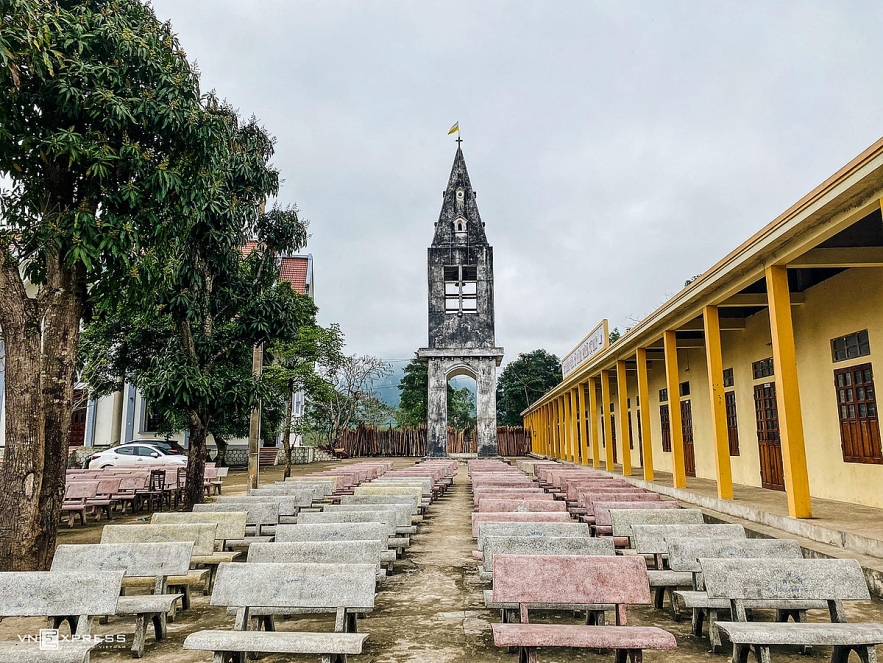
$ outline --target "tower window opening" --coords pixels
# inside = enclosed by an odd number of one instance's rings
[[[454,228],[456,233],[466,233],[466,221],[463,217],[458,217],[454,222]]]
[[[444,266],[445,290],[445,312],[451,314],[472,314],[477,313],[477,266],[462,265]]]

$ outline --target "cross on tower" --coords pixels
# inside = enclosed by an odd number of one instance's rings
[[[458,138],[457,136],[456,142],[458,143],[458,147],[460,147],[461,142],[462,144],[462,139],[458,132]]]

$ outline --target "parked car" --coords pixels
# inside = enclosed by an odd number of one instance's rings
[[[177,455],[186,455],[186,451],[177,441],[173,440],[143,439],[136,439],[128,442],[122,442],[121,445],[134,444],[145,444],[158,446],[168,454]]]
[[[123,467],[135,467],[147,465],[172,464],[184,466],[187,462],[187,457],[168,453],[155,443],[148,444],[142,443],[128,443],[91,455],[88,464],[88,468]]]

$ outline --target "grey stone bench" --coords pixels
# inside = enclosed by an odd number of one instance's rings
[[[591,526],[595,536],[614,536],[617,547],[631,547],[630,537],[614,532],[612,517],[612,511],[638,511],[642,512],[661,511],[673,512],[682,510],[676,502],[670,501],[610,501],[606,502],[596,501],[593,505],[595,522]],[[675,516],[674,522],[698,522],[694,519],[685,521],[679,520],[682,516]],[[665,520],[660,524],[665,524]]]
[[[59,545],[56,549],[51,567],[52,572],[78,572],[104,573],[110,571],[122,571],[125,576],[146,578],[154,581],[153,594],[126,596],[119,597],[114,616],[135,616],[135,630],[131,651],[136,658],[143,657],[148,623],[152,622],[156,641],[162,641],[166,631],[166,616],[183,594],[177,593],[167,593],[168,577],[188,574],[193,544],[189,542],[159,543],[93,544]]]
[[[508,499],[497,496],[491,497],[480,497],[477,507],[479,512],[504,512],[508,511],[517,512],[566,512],[566,506],[563,502],[554,500],[537,500],[521,498]]]
[[[405,548],[410,545],[409,537],[397,536],[396,527],[397,517],[393,512],[385,511],[361,511],[351,512],[338,512],[332,513],[328,512],[304,513],[299,516],[299,524],[344,523],[382,523],[386,528],[389,548],[396,549],[398,557],[402,557]]]
[[[615,555],[615,549],[612,541],[608,538],[580,537],[515,536],[489,536],[484,539],[482,569],[479,574],[482,580],[489,581],[493,580],[493,557],[499,554],[544,555]]]
[[[181,605],[184,610],[189,609],[191,598],[191,588],[197,586],[210,587],[212,572],[216,565],[225,561],[230,561],[240,553],[215,553],[214,548],[217,524],[213,523],[183,525],[106,525],[102,530],[101,544],[126,544],[188,542],[193,543],[189,565],[194,566],[202,564],[208,566],[207,570],[193,569],[179,575],[173,575],[167,578],[168,589],[178,591],[183,594]],[[123,588],[136,588],[151,589],[155,583],[151,577],[124,577]],[[174,621],[176,614],[176,604],[173,605],[168,615],[168,621]]]
[[[411,510],[412,522],[419,522],[423,519],[420,514],[422,510],[421,501],[410,496],[402,495],[345,495],[340,497],[340,505],[353,504],[368,505],[375,504],[379,505],[396,504],[407,504],[411,506]]]
[[[249,488],[247,492],[247,496],[272,496],[287,495],[294,496],[306,503],[300,508],[308,508],[314,502],[323,500],[326,496],[326,487],[321,484],[304,484],[304,485],[285,483],[277,483],[262,486],[256,489]]]
[[[48,617],[49,627],[57,629],[64,621],[69,622],[72,634],[81,637],[78,641],[60,642],[58,651],[39,649],[39,642],[0,642],[0,661],[15,663],[88,663],[90,650],[100,643],[83,637],[91,635],[94,617],[115,613],[121,589],[122,570],[97,573],[23,572],[0,572],[0,619],[7,617]]]
[[[627,625],[627,605],[650,604],[650,596],[644,561],[636,557],[598,556],[568,556],[495,555],[494,560],[494,587],[492,596],[495,603],[519,603],[520,623],[492,624],[494,645],[519,648],[521,662],[536,662],[537,648],[554,647],[567,647],[616,650],[616,660],[623,663],[628,659],[634,663],[642,660],[642,652],[646,649],[674,650],[678,646],[673,635],[657,627],[636,627]],[[616,625],[529,624],[529,608],[531,604],[579,604],[586,605],[615,604]]]
[[[817,645],[833,647],[832,663],[847,663],[850,651],[855,651],[863,663],[876,662],[876,645],[883,643],[883,623],[847,623],[842,601],[854,600],[869,601],[870,595],[861,567],[855,559],[721,559],[701,558],[699,561],[709,599],[729,599],[734,621],[716,623],[717,628],[728,636],[733,645],[732,660],[736,663],[747,663],[749,653],[752,648],[758,661],[769,662],[771,645],[794,645],[805,647]],[[831,618],[831,623],[781,622],[748,622],[746,600],[779,601],[826,600]]]
[[[242,652],[294,654],[319,654],[323,663],[330,663],[349,654],[360,654],[367,635],[356,633],[356,613],[373,610],[375,591],[375,566],[371,564],[310,564],[260,563],[221,565],[211,599],[211,605],[238,608],[233,630],[204,630],[189,635],[184,642],[183,649],[213,651],[215,663],[224,663],[231,655],[236,656]],[[334,633],[260,631],[256,629],[262,622],[267,625],[267,617],[251,617],[252,608],[330,612],[335,614]]]
[[[191,559],[192,564],[208,567],[209,577],[205,587],[206,593],[211,592],[218,565],[222,563],[233,560],[240,553],[232,552],[226,552],[226,541],[236,541],[245,538],[247,511],[228,512],[162,512],[154,513],[151,518],[151,525],[173,525],[216,524],[216,539],[215,550],[210,557]],[[185,591],[184,607],[189,608],[189,590]]]
[[[430,499],[424,499],[422,487],[418,486],[397,486],[368,484],[359,486],[353,489],[353,494],[357,496],[370,495],[392,496],[401,495],[409,495],[415,498],[424,510],[430,503]]]
[[[340,504],[338,505],[324,505],[323,511],[330,513],[335,513],[351,511],[356,512],[379,511],[390,511],[394,513],[396,517],[396,534],[407,535],[416,534],[417,528],[412,523],[411,508],[411,504],[374,504],[370,505],[348,504]]]
[[[388,524],[372,522],[365,523],[323,523],[288,525],[282,525],[277,530],[276,543],[282,543],[304,541],[351,541],[374,540],[381,542],[381,561],[387,564],[387,569],[390,574],[393,572],[396,555],[396,549],[389,549]]]
[[[703,623],[707,617],[709,625],[708,633],[713,652],[719,652],[721,645],[719,633],[715,625],[719,611],[730,612],[730,602],[726,599],[710,599],[705,590],[698,558],[730,558],[751,559],[766,558],[789,559],[802,559],[802,552],[798,542],[788,539],[705,539],[666,537],[668,544],[668,558],[670,568],[675,571],[690,572],[693,576],[692,590],[675,590],[675,600],[680,600],[688,610],[692,610],[692,632],[697,637],[703,637]],[[813,609],[827,609],[826,601],[763,601],[745,600],[746,609],[777,609],[777,621],[782,621],[795,612]],[[798,613],[798,622],[803,620]]]
[[[602,519],[609,518],[611,532],[618,547],[624,542],[625,547],[632,547],[632,524],[660,525],[689,524],[705,524],[704,517],[701,511],[697,509],[686,509],[676,508],[677,504],[673,502],[660,502],[655,505],[674,505],[675,508],[648,508],[645,504],[640,508],[626,508],[612,509],[602,507],[596,504],[596,515]]]
[[[271,486],[275,488],[300,489],[309,488],[321,493],[321,496],[326,497],[334,494],[337,488],[337,477],[330,477],[323,479],[315,479],[291,477],[281,482],[277,482],[268,486],[264,486],[265,488]]]
[[[262,502],[226,504],[222,503],[194,504],[192,513],[217,513],[246,511],[246,535],[241,539],[226,539],[225,544],[226,548],[243,547],[248,547],[251,543],[272,541],[275,528],[279,522],[280,504],[276,502]],[[249,534],[248,527],[254,528],[254,534]]]
[[[564,537],[589,537],[590,533],[589,527],[585,524],[571,521],[566,523],[562,522],[542,523],[533,522],[517,523],[484,522],[479,524],[477,542],[477,550],[473,552],[473,557],[479,560],[483,559],[484,543],[489,536],[541,536]]]
[[[219,496],[214,503],[234,506],[239,505],[246,509],[246,505],[264,503],[276,503],[279,507],[278,523],[294,524],[296,517],[301,508],[310,508],[312,504],[312,491],[301,491],[290,494],[266,495],[251,495]]]
[[[690,588],[693,584],[693,572],[666,569],[665,563],[668,553],[667,537],[726,539],[744,539],[746,535],[743,525],[733,524],[673,524],[665,525],[633,524],[631,528],[635,552],[639,555],[652,557],[656,567],[648,572],[651,591],[654,593],[654,606],[659,609],[663,608],[665,595],[669,596],[669,603],[672,616],[675,621],[680,621],[681,617],[677,600],[672,592],[679,587]]]
[[[381,566],[381,553],[384,548],[380,540],[343,540],[341,541],[306,541],[266,543],[255,543],[249,549],[247,560],[250,563],[324,563],[347,564],[375,564],[378,581],[385,577],[385,573]]]

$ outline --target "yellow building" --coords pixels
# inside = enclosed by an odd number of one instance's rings
[[[883,364],[883,144],[880,140],[614,342],[593,346],[594,353],[583,343],[565,363],[565,380],[524,412],[525,425],[533,431],[533,452],[654,480],[654,471],[671,473],[674,488],[687,487],[690,476],[715,480],[719,498],[732,499],[734,483],[786,491],[790,516],[811,517],[810,496],[883,507],[883,465],[873,366]]]

